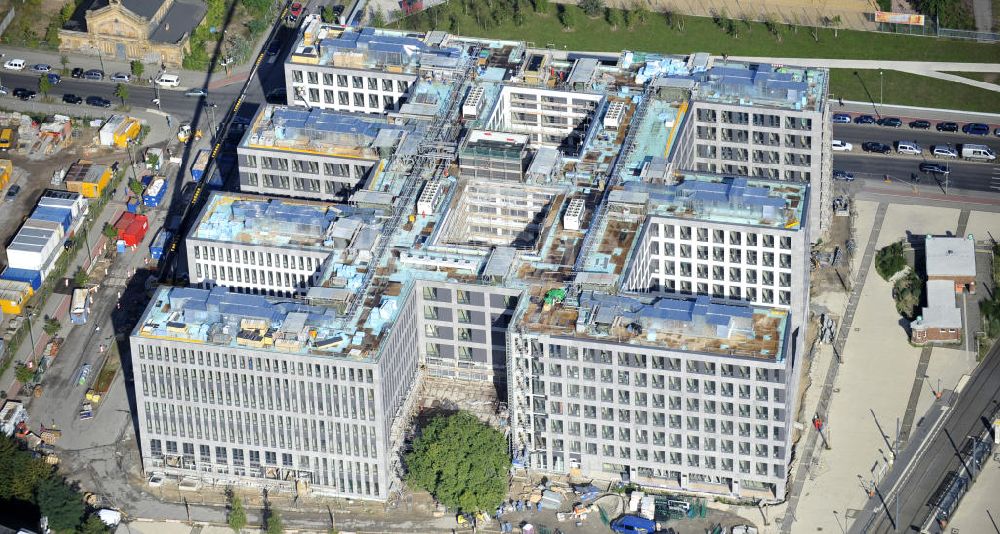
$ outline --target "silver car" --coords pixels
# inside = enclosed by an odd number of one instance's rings
[[[956,149],[948,145],[935,145],[931,147],[931,154],[935,157],[939,157],[950,158],[954,159],[958,157],[958,153]]]

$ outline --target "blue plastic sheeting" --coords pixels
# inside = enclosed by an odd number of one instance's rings
[[[36,290],[41,286],[42,280],[40,271],[7,267],[0,276],[0,279],[15,281],[25,282],[31,285],[32,289]]]

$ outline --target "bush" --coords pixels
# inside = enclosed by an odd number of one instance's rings
[[[15,370],[15,377],[18,382],[22,384],[26,384],[31,382],[36,374],[34,369],[29,367],[23,363],[19,363]]]
[[[600,15],[601,11],[604,7],[603,0],[580,0],[579,6],[584,12],[587,16],[594,17]]]
[[[575,23],[575,19],[572,7],[560,4],[557,7],[559,21],[564,29],[572,29]]]
[[[904,269],[907,265],[902,241],[898,241],[877,251],[875,259],[875,265],[877,273],[885,280],[891,279],[895,274]]]

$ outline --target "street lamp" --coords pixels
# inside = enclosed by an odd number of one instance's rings
[[[213,144],[216,138],[217,130],[215,114],[215,110],[218,106],[214,103],[208,103],[207,105],[212,125],[212,138]]]
[[[880,106],[884,105],[883,104],[883,71],[881,70],[879,71],[880,79]]]
[[[35,354],[35,343],[32,330],[33,324],[32,326],[31,318],[34,312],[33,308],[27,308],[25,316],[27,322],[28,328],[29,338],[31,342],[30,351],[30,358],[33,362]]]
[[[98,46],[97,49],[98,54],[102,72],[106,72],[105,66],[103,62],[103,56],[102,51],[100,46]]]

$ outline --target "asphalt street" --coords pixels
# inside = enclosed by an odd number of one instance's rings
[[[919,184],[938,184],[941,189],[945,188],[945,176],[941,174],[924,173],[919,170],[919,164],[924,161],[933,161],[947,166],[948,170],[947,184],[949,189],[1000,193],[1000,165],[985,163],[974,163],[957,160],[936,160],[914,156],[903,156],[856,153],[837,153],[833,161],[833,169],[853,172],[857,179],[883,181],[888,174],[894,183],[910,183],[912,176],[916,174]]]
[[[991,424],[990,418],[1000,405],[1000,344],[995,344],[982,363],[974,372],[945,417],[943,425],[936,433],[932,432],[926,440],[913,444],[914,454],[902,454],[891,475],[883,482],[850,529],[852,533],[882,533],[919,531],[932,510],[928,503],[937,491],[948,473],[962,469],[960,453],[968,443],[970,435],[978,435]],[[897,495],[899,500],[897,513]]]

